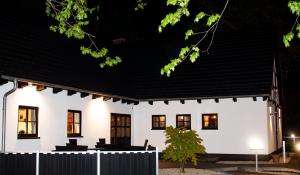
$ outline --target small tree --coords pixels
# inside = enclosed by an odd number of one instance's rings
[[[184,167],[186,163],[190,160],[195,165],[197,165],[197,154],[205,153],[205,148],[202,144],[202,140],[194,130],[187,130],[184,128],[174,128],[170,126],[166,128],[165,132],[166,136],[166,140],[165,142],[167,145],[166,149],[163,152],[163,159],[167,160],[171,160],[177,162],[179,162],[180,166],[180,172],[184,173]]]

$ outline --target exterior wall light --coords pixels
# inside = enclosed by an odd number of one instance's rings
[[[263,150],[264,148],[264,146],[261,140],[257,139],[252,139],[251,141],[250,139],[249,146],[252,151],[253,149],[255,153],[256,167],[256,172],[258,172],[258,154],[259,150]]]
[[[296,138],[295,134],[291,134],[290,138],[291,137],[293,140],[295,146],[296,143]]]
[[[300,153],[300,143],[297,143],[295,147],[297,151],[299,151]]]
[[[263,148],[264,147],[262,142],[258,139],[253,139],[249,142],[249,146],[251,150],[262,150]]]

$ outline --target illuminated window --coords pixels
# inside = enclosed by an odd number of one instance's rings
[[[67,136],[70,137],[81,137],[81,111],[69,110],[68,109],[67,124]]]
[[[202,129],[218,129],[218,114],[202,114]]]
[[[176,127],[178,128],[182,127],[187,129],[191,129],[191,115],[189,114],[178,114],[180,115],[176,115]]]
[[[152,115],[152,129],[155,130],[164,130],[166,127],[166,116],[164,115]]]
[[[23,106],[19,106],[18,115],[18,139],[36,138],[38,137],[38,107]]]

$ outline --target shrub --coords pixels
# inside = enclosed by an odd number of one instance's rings
[[[184,173],[184,167],[186,163],[190,160],[194,165],[197,165],[197,154],[201,154],[205,153],[205,148],[202,144],[202,140],[194,130],[187,130],[184,128],[174,128],[170,126],[166,128],[165,132],[166,136],[166,140],[165,142],[167,146],[165,150],[163,150],[163,159],[178,162],[180,165],[180,172]]]

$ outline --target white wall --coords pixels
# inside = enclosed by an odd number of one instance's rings
[[[149,144],[157,146],[162,150],[165,148],[165,136],[163,130],[151,130],[151,125],[152,115],[159,114],[166,114],[166,122],[167,126],[172,125],[176,128],[176,114],[191,114],[191,128],[196,131],[203,140],[208,153],[244,154],[251,154],[254,152],[249,149],[249,145],[252,140],[260,140],[263,144],[264,150],[260,151],[261,154],[268,154],[269,152],[268,144],[267,109],[267,102],[258,97],[256,102],[251,98],[238,98],[236,103],[231,99],[220,99],[219,103],[217,103],[213,100],[202,100],[201,105],[195,100],[185,101],[185,104],[182,104],[178,101],[170,101],[168,105],[167,105],[162,102],[154,102],[152,106],[146,102],[143,102],[136,106],[134,106],[134,124],[136,132],[135,133],[134,144],[142,143],[146,138],[149,140]],[[202,113],[218,113],[218,130],[202,130]]]
[[[268,117],[267,102],[258,97],[256,102],[251,98],[238,98],[236,103],[230,99],[220,99],[219,104],[212,100],[202,100],[201,105],[195,100],[189,100],[182,104],[178,101],[170,101],[168,106],[162,102],[155,102],[152,106],[146,102],[142,102],[138,105],[134,106],[110,101],[104,102],[100,99],[91,100],[91,95],[85,98],[81,98],[79,93],[72,96],[67,96],[67,92],[63,91],[57,94],[52,94],[52,88],[48,88],[40,92],[36,91],[34,87],[28,87],[19,89],[8,97],[7,106],[7,118],[6,151],[31,151],[38,150],[45,151],[54,150],[56,145],[64,145],[68,140],[66,132],[67,122],[67,109],[82,110],[82,133],[83,137],[78,139],[78,143],[93,148],[98,140],[98,138],[106,138],[108,144],[110,141],[110,113],[116,113],[131,114],[132,122],[131,139],[133,145],[143,145],[145,139],[149,139],[149,144],[156,146],[161,150],[165,148],[164,142],[165,138],[164,134],[162,130],[151,130],[152,119],[152,115],[159,114],[166,114],[167,126],[170,125],[176,126],[176,114],[191,114],[191,120],[192,129],[197,131],[200,136],[204,141],[208,153],[247,154],[253,153],[249,148],[249,142],[253,139],[260,139],[263,143],[265,149],[259,153],[267,154],[273,151],[269,144],[270,133],[268,126],[270,122]],[[17,125],[18,105],[33,106],[39,107],[39,133],[40,139],[17,139]],[[219,130],[202,130],[202,120],[201,118],[203,113],[218,113]],[[0,103],[2,103],[3,94],[12,87],[12,83],[0,86]]]
[[[132,105],[122,104],[119,101],[114,103],[110,101],[105,102],[101,99],[96,99],[92,100],[90,96],[83,98],[81,98],[79,93],[72,96],[67,96],[67,91],[63,91],[57,94],[52,94],[52,88],[48,88],[40,92],[36,91],[34,87],[29,86],[24,88],[19,89],[8,97],[7,106],[7,116],[6,151],[31,151],[38,150],[45,151],[54,150],[56,145],[65,145],[68,141],[66,132],[67,130],[67,109],[82,110],[82,133],[83,137],[78,139],[79,144],[87,145],[92,148],[94,148],[98,138],[106,138],[107,142],[110,143],[110,113],[117,113],[132,114]],[[39,126],[38,130],[40,139],[17,139],[18,105],[33,106],[39,107],[39,115],[38,113]],[[2,98],[4,93],[13,85],[10,83],[0,87],[0,97]]]

